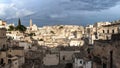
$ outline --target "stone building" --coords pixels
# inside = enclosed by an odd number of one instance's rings
[[[0,19],[0,25],[5,26],[6,26],[6,21],[4,21]]]
[[[6,33],[6,29],[4,28],[0,28],[0,67],[2,65],[3,66],[8,63],[7,58],[7,52],[6,52],[8,48],[7,44],[6,43],[6,38],[7,40]]]
[[[64,51],[60,51],[60,63],[72,63],[73,59],[73,57],[72,57],[74,53],[78,53],[79,51],[66,50],[62,50]]]
[[[92,62],[93,61],[89,60],[89,58],[85,57],[88,55],[84,54],[86,53],[81,51],[80,53],[75,53],[73,56],[73,68],[92,68]]]
[[[10,42],[11,43],[14,43],[9,41],[9,44],[8,42],[6,34],[6,30],[5,27],[1,27],[1,24],[0,27],[0,68],[20,68],[17,66],[22,66],[20,65],[24,64],[24,49],[21,47],[15,47],[11,46]],[[20,62],[21,63],[18,62],[19,60]]]
[[[104,25],[100,28],[99,28],[97,32],[98,34],[98,39],[106,40],[109,39],[107,40],[111,39],[112,34],[116,34],[120,32],[120,27],[119,29],[120,23],[113,23],[109,25]]]
[[[96,27],[95,27],[92,25],[87,25],[89,26],[85,27],[85,32],[84,37],[89,39],[89,44],[93,44],[95,42],[93,41],[97,39],[96,36]]]
[[[84,41],[80,39],[71,39],[69,43],[70,46],[83,46],[84,45]]]
[[[0,51],[0,67],[2,66],[6,66],[4,65],[8,64],[7,55],[6,51]]]
[[[6,42],[7,38],[6,35],[6,29],[4,28],[0,28],[0,51],[2,49],[6,49],[7,47]]]
[[[95,41],[94,46],[93,52],[92,53],[92,57],[94,62],[93,63],[93,68],[119,68],[120,67],[119,63],[120,65],[120,59],[119,61],[120,57],[119,58],[120,54],[120,50],[119,49],[120,45],[119,41],[120,43],[120,34],[115,34],[117,35],[112,35],[112,39],[114,38],[114,40],[100,40]],[[116,38],[117,37],[119,38]]]
[[[46,55],[43,59],[43,64],[47,66],[56,65],[60,64],[59,63],[59,55],[57,54],[46,54]]]

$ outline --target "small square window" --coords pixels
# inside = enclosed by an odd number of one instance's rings
[[[80,64],[82,64],[82,61],[80,61]]]
[[[104,29],[103,32],[104,33],[105,33]]]
[[[114,30],[112,30],[113,35],[114,34]]]

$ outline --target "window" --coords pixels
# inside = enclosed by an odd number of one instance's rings
[[[113,35],[114,34],[114,30],[112,30]]]
[[[65,60],[65,56],[63,56],[63,60]]]
[[[8,63],[12,63],[11,59],[8,59]]]
[[[88,54],[90,54],[90,48],[87,49]]]
[[[104,33],[105,33],[104,29],[103,32]]]
[[[119,26],[117,31],[118,31],[119,34],[120,32],[120,28]]]
[[[107,33],[109,33],[109,30],[107,30]]]
[[[80,61],[80,64],[82,64],[82,61]]]
[[[106,37],[107,41],[109,38],[107,35]]]
[[[2,60],[1,58],[0,64],[3,64],[4,62],[3,58]]]
[[[3,44],[3,48],[5,51],[6,46],[5,48],[5,44]]]

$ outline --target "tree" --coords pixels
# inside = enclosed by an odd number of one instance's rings
[[[21,32],[25,32],[26,31],[26,27],[25,26],[21,24],[21,21],[19,17],[18,24],[16,27],[16,30],[19,30]]]
[[[19,27],[21,25],[21,21],[19,17],[18,23]]]
[[[12,31],[16,28],[14,26],[10,25],[8,30],[11,31]]]

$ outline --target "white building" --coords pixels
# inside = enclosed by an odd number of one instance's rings
[[[25,62],[25,61],[24,57],[20,56],[8,56],[8,64],[10,64],[11,68],[20,68]]]
[[[13,24],[8,24],[4,27],[7,29],[9,29],[9,26],[11,26],[15,27],[15,25]]]
[[[5,28],[6,24],[6,21],[4,21],[0,19],[0,26],[4,26]]]
[[[19,68],[19,66],[18,57],[14,56],[16,57],[12,57],[12,56],[8,58],[8,63],[11,64],[11,68]]]
[[[37,25],[35,24],[34,23],[31,30],[33,31],[37,31],[38,29]]]
[[[24,35],[18,31],[10,31],[12,32],[7,32],[6,36],[7,34],[7,37],[11,37],[13,40],[20,40],[24,38]]]
[[[75,39],[71,39],[69,45],[72,46],[83,46],[84,45],[84,41],[83,40]]]
[[[92,68],[92,61],[89,60],[85,58],[84,54],[82,53],[75,53],[73,56],[74,59],[73,68]]]
[[[30,43],[26,42],[19,42],[19,46],[22,47],[24,47],[24,49],[28,49],[31,48],[32,45]]]

